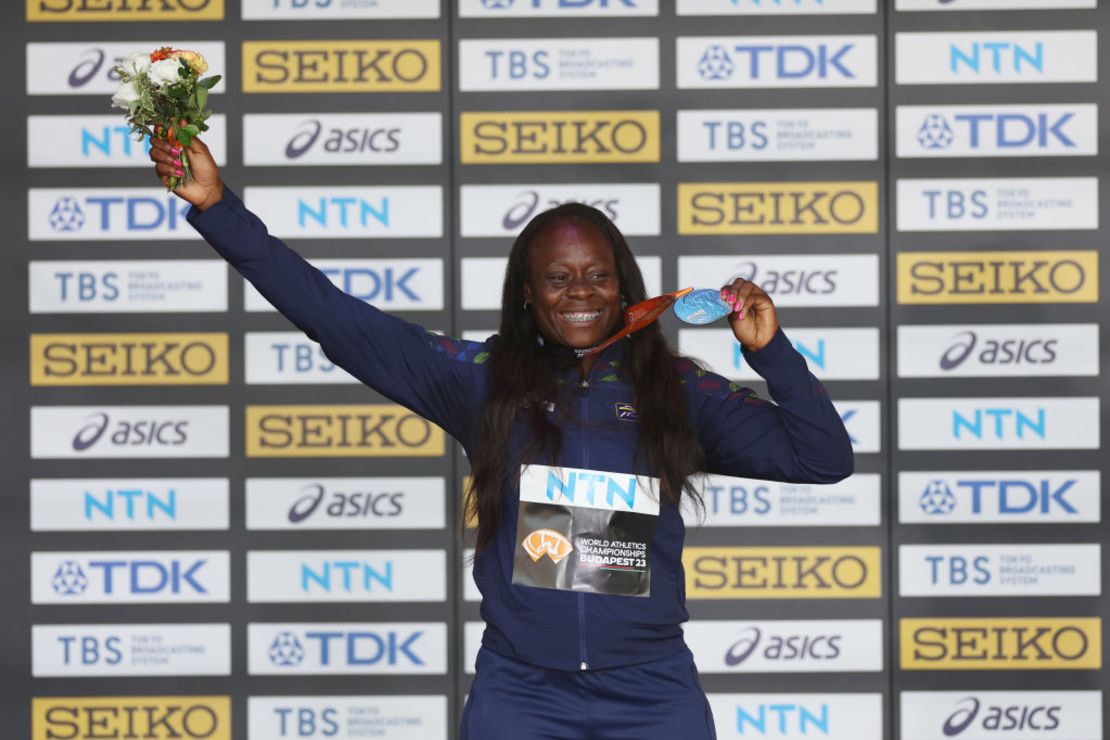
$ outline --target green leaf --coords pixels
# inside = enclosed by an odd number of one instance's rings
[[[206,106],[208,95],[208,89],[202,86],[198,86],[195,91],[194,95],[197,108],[203,110]]]
[[[187,147],[190,145],[195,134],[186,130],[190,127],[184,127],[175,131],[175,138],[183,147]]]
[[[199,80],[199,85],[206,89],[210,90],[222,79],[222,75],[215,75]]]
[[[185,133],[192,137],[198,136],[200,132],[197,126],[190,124],[177,129],[179,133]]]

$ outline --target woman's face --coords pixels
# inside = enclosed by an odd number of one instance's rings
[[[524,287],[525,298],[533,305],[531,309],[540,332],[545,340],[573,348],[587,348],[600,343],[618,328],[621,316],[619,279],[612,247],[599,228],[588,222],[563,221],[554,224],[536,235],[530,247],[530,276]]]

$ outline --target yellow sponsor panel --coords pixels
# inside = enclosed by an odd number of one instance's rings
[[[435,92],[441,89],[441,50],[439,40],[388,40],[245,41],[242,46],[243,72],[243,91],[247,93],[386,92]]]
[[[725,234],[853,234],[878,232],[878,184],[874,181],[846,181],[842,182],[746,182],[680,183],[678,187],[678,230],[680,234],[700,235]]]
[[[228,383],[228,335],[224,333],[115,333],[111,334],[32,334],[30,338],[31,382],[32,386],[159,385],[220,385]]]
[[[1092,617],[1010,618],[931,618],[904,618],[900,620],[900,662],[902,670],[1024,670],[1081,669],[1092,670],[1101,668],[1101,619]]]
[[[660,119],[658,110],[614,110],[605,111],[464,112],[460,114],[460,157],[463,164],[526,164],[658,162],[660,158]]]
[[[443,430],[420,416],[399,405],[387,404],[363,405],[256,405],[246,407],[246,453],[248,457],[438,457],[445,453],[445,436]]]
[[[879,598],[881,594],[881,560],[880,547],[687,547],[683,552],[687,598],[694,599],[815,599],[838,598]]]
[[[472,492],[472,476],[468,475],[463,478],[461,489],[461,499],[462,511],[465,518],[465,529],[476,529],[478,525],[478,520],[477,513],[469,510],[468,505]]]
[[[94,697],[53,697],[32,699],[32,740],[94,740],[102,738],[175,738],[181,740],[231,740],[231,702],[228,696],[98,696]]]
[[[75,22],[167,21],[223,20],[225,11],[225,0],[26,0],[26,20],[32,22],[48,22],[52,21]]]
[[[904,252],[897,255],[897,299],[899,304],[1094,303],[1098,301],[1098,253],[1094,250],[1070,251],[929,252]]]

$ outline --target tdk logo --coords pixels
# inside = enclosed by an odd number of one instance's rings
[[[86,521],[110,521],[125,520],[129,522],[141,521],[154,522],[164,520],[177,521],[177,504],[176,491],[171,488],[162,497],[150,490],[134,489],[107,489],[100,495],[88,491],[84,491],[84,517]]]
[[[358,227],[365,228],[373,222],[385,227],[390,227],[390,197],[384,196],[375,201],[353,197],[321,197],[310,201],[301,197],[297,201],[297,222],[299,227],[304,228],[311,225],[326,228],[349,228]]]
[[[1077,515],[1079,510],[1067,499],[1067,494],[1078,482],[1078,478],[1069,478],[1059,482],[1043,479],[972,479],[955,479],[954,485],[961,496],[969,497],[971,514],[979,515],[986,511],[1013,516],[1035,513],[1045,514],[1058,513]],[[920,497],[919,503],[922,511],[927,515],[943,516],[953,512],[957,505],[957,494],[943,479],[931,481]]]
[[[810,79],[823,80],[834,79],[851,80],[856,78],[856,72],[850,68],[846,59],[855,47],[854,42],[799,44],[777,44],[768,42],[757,44],[736,44],[730,48],[717,44],[706,47],[697,62],[698,74],[706,81],[728,81],[737,71],[746,79],[754,81],[770,79],[787,81]]]
[[[986,71],[997,73],[1008,71],[1022,73],[1030,70],[1044,73],[1044,43],[1039,41],[1029,46],[1025,46],[1018,42],[994,41],[972,41],[965,43],[949,43],[949,67],[951,72],[956,73],[967,71],[978,73]]]
[[[921,147],[928,150],[941,150],[950,148],[958,138],[963,146],[972,149],[986,148],[995,149],[1021,149],[1076,148],[1076,143],[1068,134],[1068,125],[1076,115],[1070,111],[1057,114],[1039,113],[1032,115],[1019,113],[960,113],[949,116],[937,113],[926,116],[917,131],[917,140]]]
[[[1032,416],[1021,408],[996,407],[998,408],[979,408],[968,414],[952,409],[952,435],[957,440],[966,438],[1004,440],[1023,440],[1027,438],[1045,439],[1047,422],[1046,409],[1040,406]]]
[[[388,559],[383,566],[357,561],[328,561],[316,565],[302,562],[300,566],[301,575],[300,588],[304,593],[331,593],[335,592],[350,593],[354,592],[367,593],[375,593],[382,590],[393,591],[394,585],[394,563]]]
[[[409,285],[421,270],[418,266],[403,270],[359,268],[335,268],[323,266],[319,269],[347,294],[364,301],[384,300],[388,302],[400,299],[407,299],[414,302],[420,302],[423,298]]]
[[[208,561],[204,558],[193,560],[168,559],[164,562],[153,560],[106,559],[86,561],[89,572],[99,576],[100,593],[106,596],[122,593],[132,595],[177,594],[207,594],[209,589],[200,581],[201,572]],[[86,593],[90,585],[90,578],[76,560],[63,560],[53,574],[52,585],[55,593],[60,596],[78,596]]]
[[[82,197],[60,196],[49,211],[48,221],[51,229],[60,233],[80,231],[86,227],[97,232],[110,232],[122,230],[129,232],[142,232],[158,230],[178,230],[185,226],[189,204],[173,197],[160,198],[141,196],[100,196],[89,195]]]
[[[366,631],[335,630],[307,630],[300,636],[290,631],[280,631],[269,646],[268,655],[271,665],[283,668],[295,668],[308,661],[316,666],[323,667],[339,664],[349,666],[397,665],[422,666],[425,660],[416,652],[416,644],[424,634],[423,630],[403,634],[392,630],[382,633]]]
[[[746,706],[737,706],[736,723],[737,733],[743,737],[759,736],[776,737],[804,737],[829,735],[831,730],[829,704],[825,703],[810,705],[791,702],[762,703]]]

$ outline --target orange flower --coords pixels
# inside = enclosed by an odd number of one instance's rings
[[[170,47],[162,47],[150,53],[151,62],[155,62],[167,59],[173,56],[176,50]]]

